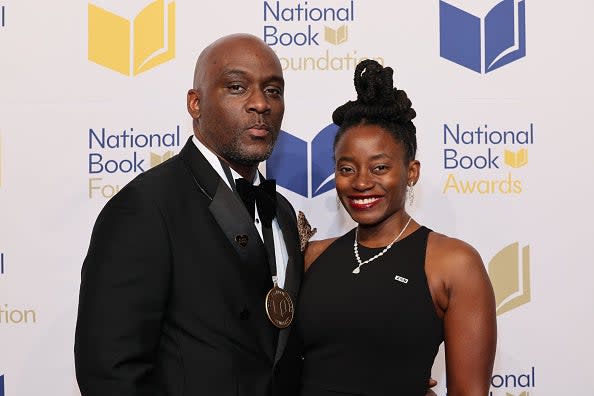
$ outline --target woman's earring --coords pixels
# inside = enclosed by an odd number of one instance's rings
[[[408,186],[407,189],[407,196],[409,203],[409,205],[412,205],[414,202],[415,195],[414,194],[414,182],[412,181],[410,181]]]

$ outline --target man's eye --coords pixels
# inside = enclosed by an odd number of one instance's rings
[[[236,93],[243,92],[244,90],[243,86],[239,84],[232,84],[228,86],[228,88],[231,92]]]
[[[350,173],[352,172],[352,168],[344,166],[340,167],[338,169],[339,174],[340,173],[344,173],[342,174]]]
[[[280,88],[274,87],[269,87],[265,90],[267,94],[275,96],[280,96],[282,95],[282,91]]]

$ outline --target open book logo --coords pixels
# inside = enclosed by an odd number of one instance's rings
[[[496,304],[496,314],[499,315],[516,308],[531,301],[530,276],[530,255],[529,246],[525,246],[520,250],[518,241],[507,246],[498,252],[491,260],[488,265],[488,273],[494,289]]]
[[[325,25],[324,34],[324,40],[332,44],[337,45],[347,41],[348,39],[348,25],[345,24],[336,29],[331,28]]]
[[[280,132],[274,151],[266,163],[266,177],[276,180],[277,184],[304,197],[315,197],[335,188],[334,174],[333,143],[338,127],[334,124],[330,124],[323,129],[315,136],[310,145],[305,141],[285,131]]]
[[[158,165],[171,158],[175,155],[175,152],[174,152],[170,150],[167,151],[161,155],[151,152],[150,155],[150,164],[151,168]]]
[[[513,168],[519,168],[525,166],[528,162],[528,150],[524,148],[516,151],[516,152],[509,150],[504,150],[504,160],[505,164]]]
[[[479,73],[487,73],[525,56],[526,54],[525,0],[491,0],[488,4],[495,3],[485,14],[475,15],[441,0],[440,5],[440,56]],[[451,3],[456,0],[447,0]]]
[[[175,2],[170,2],[165,6],[164,0],[156,0],[148,5],[139,12],[132,22],[116,14],[89,3],[88,8],[88,59],[91,61],[128,76],[142,73],[170,60],[175,57]]]

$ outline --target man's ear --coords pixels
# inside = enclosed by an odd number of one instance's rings
[[[200,93],[195,89],[189,89],[187,96],[187,108],[189,113],[194,120],[200,118]]]

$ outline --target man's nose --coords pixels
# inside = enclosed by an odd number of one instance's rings
[[[259,113],[266,113],[270,111],[271,107],[269,99],[263,91],[259,90],[254,90],[251,94],[249,98],[248,107],[248,111],[251,111]]]

